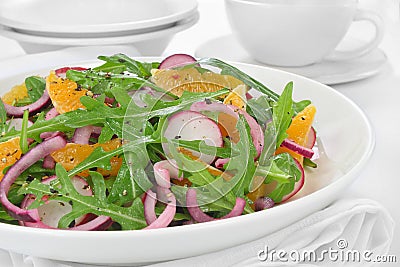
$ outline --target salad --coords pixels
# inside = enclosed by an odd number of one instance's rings
[[[99,56],[103,63],[93,68],[67,67],[50,71],[46,77],[30,76],[3,96],[0,102],[0,180],[0,221],[29,227],[76,230],[131,230],[160,228],[218,220],[270,209],[275,205],[287,201],[302,188],[305,178],[304,168],[315,168],[316,164],[311,160],[316,139],[316,132],[312,126],[316,109],[308,99],[298,102],[292,100],[293,82],[288,82],[280,96],[235,67],[215,58],[195,59],[189,55],[177,54],[167,57],[161,62],[141,62],[122,54]]]

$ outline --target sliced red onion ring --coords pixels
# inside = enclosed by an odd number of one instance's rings
[[[77,128],[75,131],[71,141],[74,143],[79,144],[89,144],[89,140],[93,130],[92,126],[83,126],[85,127]]]
[[[3,102],[6,111],[8,116],[20,118],[23,117],[24,110],[29,110],[29,115],[33,115],[37,113],[50,104],[51,102],[50,98],[46,90],[45,90],[42,96],[35,102],[31,104],[25,106],[17,107],[9,105]]]
[[[191,105],[190,110],[200,112],[208,111],[213,112],[221,112],[229,115],[237,119],[239,118],[239,114],[242,114],[245,118],[250,127],[250,131],[257,154],[256,159],[260,155],[263,149],[264,141],[264,134],[262,129],[255,119],[246,112],[241,110],[236,107],[232,105],[226,105],[219,102],[215,102],[203,101],[201,102],[197,102]]]
[[[149,225],[155,221],[156,221],[157,217],[155,212],[155,208],[157,201],[156,194],[150,190],[149,189],[146,193],[146,196],[144,202],[144,214],[146,222]]]
[[[172,222],[176,212],[176,199],[173,193],[167,188],[163,188],[159,187],[157,191],[161,194],[163,195],[158,197],[161,198],[165,198],[169,201],[167,201],[167,205],[164,210],[159,216],[157,219],[152,222],[146,227],[144,229],[146,230],[151,229],[162,228],[166,227]],[[151,198],[153,198],[151,196],[147,195],[145,202],[146,206],[146,201]],[[150,220],[154,219],[154,215],[149,215]],[[147,203],[153,205],[152,201]],[[145,209],[145,210],[150,208],[145,206]],[[153,208],[154,210],[154,206],[152,206]]]
[[[272,208],[275,204],[273,200],[271,198],[267,197],[259,197],[254,203],[255,207],[255,211],[260,211],[266,209]]]
[[[224,167],[224,165],[228,163],[230,159],[231,158],[220,158],[216,160],[215,163],[215,167],[220,169]]]
[[[44,157],[42,167],[46,169],[54,169],[56,164],[55,160],[49,155],[48,155]]]
[[[36,162],[40,159],[59,149],[63,148],[66,144],[66,140],[59,136],[46,140],[29,151],[18,160],[7,172],[4,176],[0,183],[0,200],[3,206],[8,213],[14,218],[18,220],[29,222],[35,222],[40,221],[40,217],[38,213],[37,209],[27,210],[22,209],[16,206],[10,202],[7,196],[9,190],[11,186],[20,174],[24,171],[30,166]]]
[[[311,158],[314,154],[314,152],[312,149],[305,147],[299,145],[292,140],[286,138],[282,143],[281,146],[293,151],[300,155],[301,155],[307,158]]]
[[[49,120],[59,115],[58,110],[57,112],[56,108],[52,107],[54,108],[52,108],[47,112],[45,116],[45,120]]]
[[[177,179],[181,181],[183,178],[183,176],[179,177],[179,170],[176,166],[176,163],[177,164],[175,160],[164,160],[154,164],[154,173],[155,179],[158,185],[165,188],[170,188],[171,186],[170,181],[171,177],[173,179]]]
[[[246,203],[245,199],[240,198],[236,198],[236,202],[235,205],[231,211],[226,215],[220,218],[214,218],[208,215],[202,211],[198,205],[197,198],[197,193],[195,189],[190,188],[187,190],[186,197],[186,202],[187,208],[192,218],[197,222],[206,222],[219,220],[234,217],[239,216],[243,213]]]

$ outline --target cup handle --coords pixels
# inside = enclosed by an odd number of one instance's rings
[[[338,61],[347,60],[359,57],[364,55],[370,52],[378,46],[382,40],[384,35],[384,25],[383,21],[380,16],[375,13],[371,11],[362,9],[358,9],[353,20],[354,21],[360,21],[365,20],[371,22],[375,27],[375,36],[366,44],[358,48],[348,51],[340,51],[336,50],[326,57],[325,59]]]

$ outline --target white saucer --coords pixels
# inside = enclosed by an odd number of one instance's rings
[[[302,67],[285,67],[269,66],[279,69],[307,77],[325,84],[337,84],[360,80],[377,74],[382,69],[383,65],[387,62],[387,58],[385,54],[381,49],[378,48],[363,56],[352,60],[342,61],[338,61],[326,60],[315,64]],[[250,57],[250,56],[240,45],[233,35],[228,35],[213,39],[201,45],[195,52],[196,57],[215,57],[224,60],[240,62],[266,66],[265,64],[258,62]],[[340,46],[340,50],[346,50],[350,48],[359,46],[361,41],[351,38],[347,38]]]

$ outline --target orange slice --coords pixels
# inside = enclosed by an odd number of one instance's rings
[[[22,154],[19,143],[20,143],[20,139],[19,137],[15,137],[15,138],[9,140],[5,142],[0,143],[0,181],[3,177],[3,170],[7,167],[12,165],[18,160],[19,160]]]
[[[16,85],[9,91],[2,96],[2,98],[3,102],[7,104],[12,105],[17,101],[25,98],[29,96],[28,95],[27,89],[25,85],[25,83],[18,85]]]
[[[72,143],[68,143],[65,147],[54,152],[51,155],[56,162],[61,164],[67,171],[71,170],[88,157],[94,150],[96,147],[100,146],[106,151],[110,151],[116,149],[122,145],[121,139],[114,139],[102,144],[85,145]],[[116,176],[121,166],[122,162],[122,158],[117,157],[113,157],[110,162],[111,164],[111,170],[98,169],[97,171],[104,176]],[[82,176],[88,176],[88,170],[87,170],[79,174]]]
[[[46,88],[48,92],[53,104],[57,111],[60,114],[75,110],[80,108],[84,108],[80,101],[81,97],[90,93],[87,89],[83,89],[79,86],[73,81],[66,79],[61,78],[56,75],[53,70],[46,79]]]
[[[152,73],[152,78],[154,83],[165,90],[170,92],[180,97],[184,91],[195,92],[214,92],[220,90],[224,88],[233,89],[242,84],[243,86],[243,82],[230,75],[223,75],[211,72],[206,72],[202,74],[195,68],[189,68],[178,70],[173,69],[153,70]]]
[[[293,118],[291,124],[287,130],[288,138],[292,140],[299,145],[305,146],[307,142],[308,132],[310,131],[315,115],[316,111],[316,107],[311,104],[306,107]],[[300,155],[291,150],[284,147],[279,147],[275,153],[278,154],[287,152],[288,153],[302,164],[303,160],[303,156]]]
[[[246,110],[246,104],[247,106],[246,98],[247,88],[244,84],[240,84],[242,85],[239,85],[230,92],[224,100],[223,104],[227,104],[235,106],[242,110]]]

